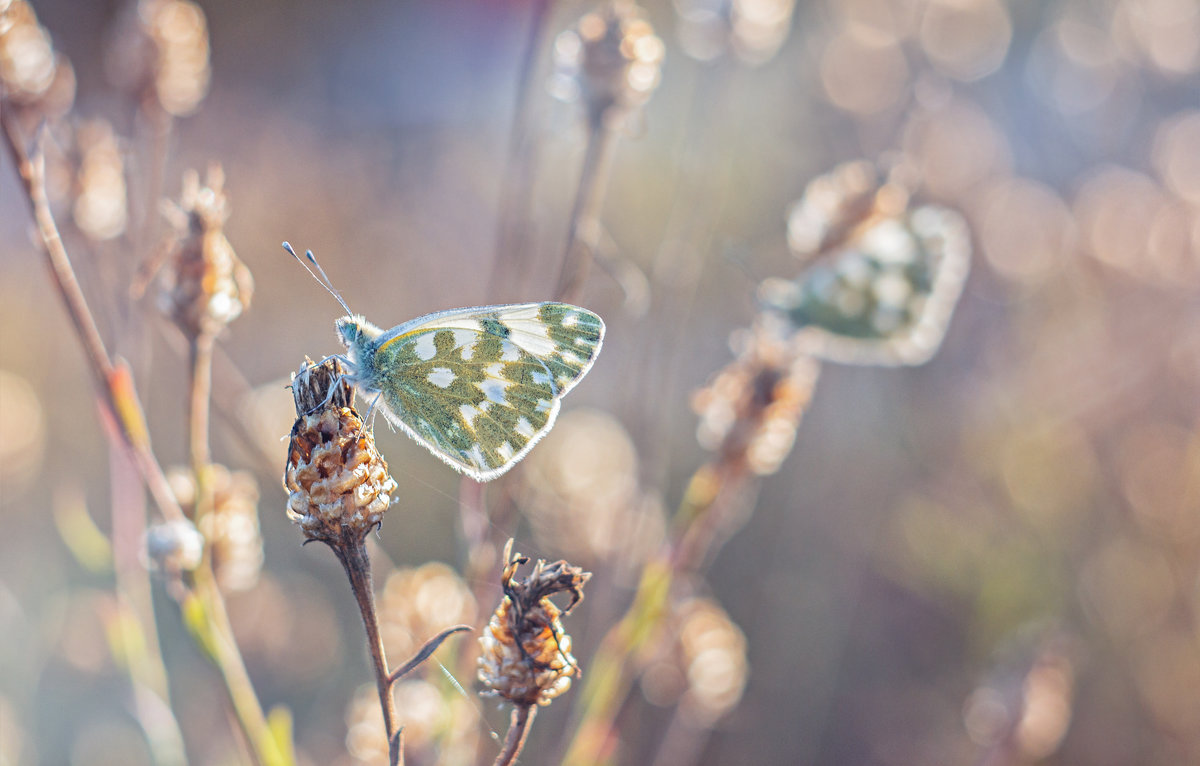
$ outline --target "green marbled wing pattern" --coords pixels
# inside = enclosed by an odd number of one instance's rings
[[[940,346],[969,269],[970,246],[965,221],[954,211],[928,205],[899,220],[887,220],[873,226],[856,241],[835,251],[824,261],[811,265],[795,280],[768,279],[759,288],[764,304],[784,317],[793,330],[793,342],[802,351],[833,362],[875,365],[920,364],[928,360]]]
[[[374,353],[375,380],[381,381],[386,416],[440,458],[481,482],[497,477],[522,458],[553,424],[561,397],[589,370],[602,341],[603,323],[594,313],[564,304],[524,304],[446,312],[428,317],[428,322],[402,326],[403,332],[381,343]]]

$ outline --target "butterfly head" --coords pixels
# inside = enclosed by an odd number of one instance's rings
[[[335,326],[340,340],[350,353],[351,359],[356,360],[361,358],[363,351],[369,348],[374,340],[382,333],[381,329],[372,324],[360,315],[347,315],[336,320]]]

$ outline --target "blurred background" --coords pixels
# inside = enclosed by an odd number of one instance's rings
[[[751,482],[742,527],[711,555],[705,579],[673,618],[681,650],[641,659],[642,675],[615,719],[619,740],[603,762],[629,764],[1200,763],[1200,256],[1200,6],[1190,0],[811,0],[685,0],[644,2],[640,78],[617,120],[589,118],[589,74],[567,66],[587,34],[585,2],[203,2],[159,31],[182,46],[175,87],[158,80],[153,111],[138,76],[135,3],[37,0],[36,18],[74,70],[74,96],[51,119],[48,178],[65,240],[110,350],[130,361],[163,465],[185,465],[183,345],[153,300],[128,295],[167,224],[157,199],[181,199],[184,171],[221,164],[230,213],[223,232],[256,281],[253,302],[221,337],[215,373],[214,460],[228,467],[229,504],[245,510],[222,583],[243,653],[263,704],[291,708],[301,763],[372,763],[371,699],[361,626],[334,556],[303,541],[286,517],[280,479],[293,412],[287,381],[302,359],[339,352],[332,324],[341,309],[278,245],[313,249],[352,308],[384,327],[442,308],[553,297],[591,131],[610,138],[597,241],[604,268],[593,268],[577,301],[606,318],[604,354],[567,401],[555,432],[486,498],[519,511],[517,550],[590,568],[589,598],[565,621],[586,679],[594,647],[622,611],[690,476],[710,455],[697,440],[691,395],[734,359],[730,334],[755,322],[758,282],[800,273],[788,234],[788,213],[812,181],[853,160],[904,174],[915,201],[957,208],[971,227],[972,269],[938,355],[917,368],[825,364],[791,450],[775,473]],[[137,501],[130,466],[112,456],[79,345],[30,237],[29,210],[7,154],[0,169],[0,764],[153,763],[129,700],[128,679],[111,647],[119,624],[103,535],[131,550],[112,529],[112,507]],[[401,490],[376,539],[377,583],[398,656],[446,624],[484,620],[495,604],[476,602],[461,538],[460,478],[407,439],[380,427],[378,440]],[[240,763],[215,677],[180,628],[174,604],[158,587],[159,638],[190,763]],[[448,745],[465,719],[469,739],[504,729],[504,712],[472,691],[471,671],[455,671],[464,696],[436,669],[400,690],[413,763],[471,762]],[[540,714],[522,763],[559,763],[578,687]],[[22,71],[9,44],[4,76]]]

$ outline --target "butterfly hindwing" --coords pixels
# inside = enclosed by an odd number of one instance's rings
[[[790,324],[797,347],[814,356],[836,362],[873,365],[920,364],[928,360],[940,344],[968,273],[970,248],[965,222],[956,212],[927,205],[900,219],[886,219],[863,229],[856,239],[831,252],[824,261],[812,264],[795,280],[770,279],[761,284],[760,295],[766,307],[776,312]]]
[[[441,312],[403,324],[381,337],[373,358],[375,380],[380,381],[386,415],[440,458],[478,480],[494,478],[520,459],[552,425],[562,396],[588,371],[602,342],[603,322],[592,312],[563,304],[520,304]]]

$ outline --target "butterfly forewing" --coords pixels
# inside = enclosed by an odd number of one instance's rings
[[[382,391],[388,417],[443,460],[479,480],[493,479],[522,457],[552,425],[562,396],[589,368],[602,342],[603,322],[592,312],[562,304],[525,304],[467,309],[430,315],[398,327],[383,338],[373,357],[378,379],[390,382]]]

